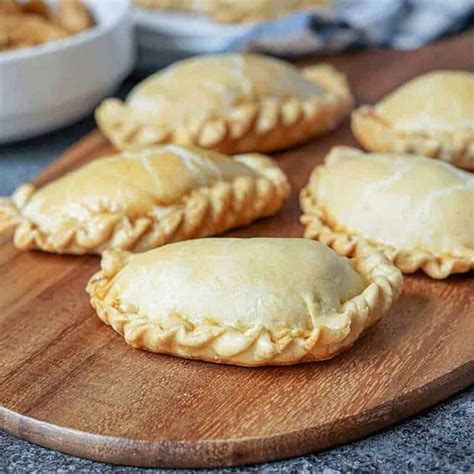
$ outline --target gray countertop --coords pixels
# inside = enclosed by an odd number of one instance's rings
[[[326,474],[344,472],[474,472],[474,462],[472,429],[474,420],[474,389],[470,389],[435,407],[427,412],[371,437],[323,452],[278,462],[238,469],[228,469],[224,472],[305,472],[318,471]],[[10,194],[17,185],[32,178],[78,139],[95,127],[92,116],[73,125],[42,137],[0,147],[0,195]],[[48,450],[17,439],[0,431],[0,473],[15,473],[78,472],[97,473],[116,472],[120,473],[157,472],[161,471],[114,466],[90,461]],[[119,92],[122,96],[129,88],[133,81],[128,81]]]

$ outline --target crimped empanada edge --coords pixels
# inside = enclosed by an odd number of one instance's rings
[[[242,104],[223,117],[208,120],[183,130],[176,131],[151,124],[144,124],[134,118],[127,104],[115,98],[107,99],[100,104],[95,113],[98,126],[116,148],[123,150],[131,150],[162,143],[174,143],[182,145],[192,144],[224,153],[231,154],[250,152],[268,152],[284,149],[335,128],[352,110],[354,102],[346,77],[331,66],[326,64],[305,67],[300,72],[308,79],[323,87],[327,93],[303,101],[293,97],[282,99],[269,97],[258,102]]]
[[[129,253],[118,251],[108,251],[103,254],[100,271],[93,275],[87,286],[92,305],[100,318],[117,332],[123,335],[127,343],[136,348],[183,357],[221,363],[246,366],[285,365],[328,359],[349,348],[365,330],[379,320],[389,309],[402,290],[403,279],[400,271],[380,252],[373,252],[369,255],[352,261],[354,268],[369,283],[363,292],[342,304],[340,312],[325,316],[332,324],[320,324],[308,332],[286,330],[275,334],[260,324],[243,330],[227,326],[212,325],[196,327],[183,318],[183,324],[171,327],[161,327],[156,322],[158,315],[154,315],[154,321],[149,316],[136,314],[136,308],[129,307],[125,308],[117,301],[110,305],[105,300],[115,277],[128,262]],[[226,352],[228,337],[238,341],[237,347],[232,343],[232,353]]]
[[[23,221],[21,210],[26,204],[30,198],[34,193],[35,189],[33,185],[29,183],[25,183],[17,188],[10,198],[4,197],[0,197],[0,236],[10,237],[15,234],[16,231]]]
[[[76,222],[72,221],[57,233],[53,235],[42,231],[34,222],[22,215],[21,210],[36,191],[32,184],[21,185],[10,199],[4,199],[0,206],[0,228],[5,234],[14,232],[14,245],[20,250],[37,249],[59,254],[100,254],[104,249],[113,248],[125,250],[144,251],[175,241],[220,234],[233,228],[249,224],[255,220],[273,215],[280,210],[289,194],[290,186],[287,178],[281,169],[268,158],[255,154],[239,155],[233,158],[258,172],[256,177],[239,176],[232,183],[217,181],[213,186],[197,188],[182,202],[169,206],[170,212],[160,220],[150,215],[139,216],[132,221],[124,214],[101,213],[95,216],[82,227]]]
[[[368,151],[405,153],[422,155],[443,160],[466,170],[474,171],[474,129],[470,140],[462,139],[459,134],[454,134],[448,131],[435,134],[423,133],[398,132],[377,113],[375,107],[364,105],[353,111],[351,117],[351,128],[354,135],[361,145]]]
[[[352,233],[333,229],[326,209],[318,203],[312,188],[319,171],[324,165],[314,168],[308,183],[300,192],[300,205],[303,213],[299,221],[305,226],[304,237],[310,239],[319,241],[329,246],[340,255],[348,257],[356,257],[371,251],[381,251],[404,273],[413,273],[421,269],[433,279],[446,279],[450,274],[467,272],[474,269],[474,259],[467,257],[465,258],[447,255],[438,256],[428,251],[400,249],[367,239]]]

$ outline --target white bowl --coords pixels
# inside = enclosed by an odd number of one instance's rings
[[[135,54],[131,5],[129,0],[83,0],[97,23],[94,27],[82,33],[60,40],[28,48],[4,52],[0,52],[0,143],[32,137],[69,124],[88,114],[101,99],[115,88],[129,73],[134,65]]]

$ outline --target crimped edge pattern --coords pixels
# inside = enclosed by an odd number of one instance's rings
[[[149,123],[143,123],[136,119],[127,104],[115,98],[107,99],[100,104],[95,113],[97,123],[102,131],[116,148],[131,150],[162,143],[191,144],[229,154],[251,152],[268,152],[286,148],[335,128],[352,110],[354,102],[346,77],[329,64],[304,67],[301,72],[307,79],[323,87],[327,92],[303,101],[295,97],[284,98],[266,97],[257,102],[242,104],[233,108],[224,117],[212,118],[178,129],[172,130]]]
[[[112,248],[139,252],[155,248],[170,242],[219,234],[236,227],[247,225],[259,218],[270,216],[279,211],[290,192],[290,185],[283,171],[267,157],[249,154],[235,156],[234,159],[244,164],[258,173],[257,177],[239,176],[232,182],[217,181],[213,186],[197,188],[174,205],[168,206],[169,212],[161,219],[151,212],[132,220],[127,215],[115,213],[104,212],[81,224],[76,221],[67,221],[56,234],[44,232],[36,223],[22,215],[22,211],[35,192],[35,187],[31,184],[26,184],[19,187],[11,198],[0,200],[0,234],[8,235],[13,233],[15,246],[21,250],[38,248],[47,252],[73,254],[100,253],[106,249]]]
[[[320,241],[333,249],[340,255],[348,257],[356,257],[371,251],[381,251],[404,273],[413,273],[420,269],[432,278],[437,279],[447,278],[451,274],[468,272],[474,268],[474,260],[468,257],[464,258],[456,256],[446,255],[437,256],[428,251],[405,249],[400,249],[377,242],[343,229],[339,226],[339,230],[335,229],[334,221],[324,207],[319,204],[313,190],[317,185],[319,171],[324,165],[314,168],[307,186],[302,189],[300,196],[300,203],[303,213],[299,221],[305,226],[304,237],[306,238]]]
[[[432,134],[427,130],[423,133],[400,132],[394,129],[379,115],[374,107],[365,105],[353,111],[351,118],[351,126],[353,134],[364,148],[369,151],[420,154],[428,157],[441,159],[463,169],[474,171],[474,130],[455,133],[447,132]]]
[[[289,329],[275,333],[262,325],[256,325],[243,330],[228,326],[212,325],[195,326],[182,316],[182,322],[170,327],[160,326],[156,318],[140,314],[135,306],[124,308],[119,299],[109,304],[105,301],[115,277],[127,264],[131,254],[127,252],[110,250],[103,253],[100,270],[90,280],[87,286],[91,304],[97,312],[99,318],[124,337],[127,343],[136,348],[188,358],[245,366],[283,365],[329,359],[352,346],[364,331],[374,324],[386,313],[402,291],[403,281],[401,272],[380,252],[372,252],[351,262],[354,267],[369,283],[363,292],[342,304],[340,310],[324,317],[329,324],[323,322],[306,332]],[[228,345],[229,337],[233,343]]]

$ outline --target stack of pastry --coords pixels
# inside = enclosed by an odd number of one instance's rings
[[[91,279],[86,289],[100,318],[115,329],[134,347],[185,357],[250,366],[284,364],[327,359],[350,347],[365,330],[386,314],[402,289],[402,272],[409,273],[421,269],[434,278],[444,278],[455,272],[466,272],[474,268],[474,176],[453,165],[474,169],[474,147],[472,106],[474,75],[460,72],[436,72],[413,81],[374,107],[363,106],[352,114],[354,133],[371,154],[350,147],[334,147],[324,165],[316,167],[301,194],[306,239],[263,238],[249,239],[207,238],[279,212],[290,193],[289,179],[270,157],[258,154],[291,147],[336,127],[351,112],[353,101],[346,78],[328,64],[298,69],[284,62],[257,55],[228,54],[182,61],[146,79],[132,91],[125,102],[108,98],[95,111],[98,125],[120,153],[93,162],[39,189],[27,183],[0,204],[0,232],[11,232],[18,249],[37,249],[58,253],[102,253],[101,269]]]
[[[0,5],[0,51],[23,48],[41,44],[56,40],[79,33],[92,27],[94,23],[93,18],[84,6],[79,0],[61,0],[55,8],[50,8],[41,0],[30,0],[23,2],[12,0],[1,0]]]

